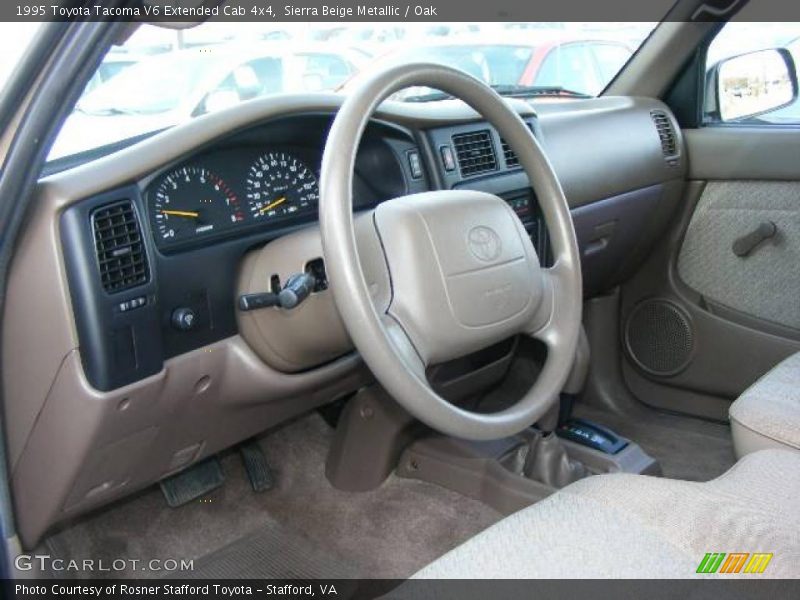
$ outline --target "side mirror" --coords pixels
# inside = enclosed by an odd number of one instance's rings
[[[788,50],[781,48],[756,51],[736,56],[720,61],[711,72],[716,107],[711,113],[716,112],[720,121],[737,121],[755,117],[783,108],[795,102],[798,97],[798,85],[796,68],[793,58]]]

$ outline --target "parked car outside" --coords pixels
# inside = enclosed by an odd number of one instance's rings
[[[490,42],[465,37],[459,40],[438,44],[428,44],[409,50],[398,50],[385,55],[387,60],[414,60],[438,62],[455,66],[491,85],[511,85],[562,88],[567,91],[593,96],[598,95],[633,54],[626,44],[617,41],[596,39],[570,39],[556,38],[534,44],[522,40]],[[425,92],[419,88],[410,88],[394,98],[409,98]]]
[[[139,55],[126,53],[110,53],[102,62],[97,69],[84,90],[84,95],[89,94],[129,67],[138,63],[143,57]]]

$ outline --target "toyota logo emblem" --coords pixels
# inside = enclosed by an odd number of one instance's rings
[[[502,246],[501,240],[495,231],[488,227],[484,226],[477,226],[470,230],[467,237],[468,246],[472,254],[478,259],[485,262],[489,262],[498,258],[501,252]]]

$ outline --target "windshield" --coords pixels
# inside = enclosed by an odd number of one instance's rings
[[[100,67],[96,75],[108,81],[83,95],[76,108],[80,112],[93,115],[132,114],[163,113],[178,108],[179,104],[197,88],[204,76],[207,66],[199,52],[172,56],[150,58],[137,63],[110,62],[118,69]]]
[[[501,84],[518,83],[524,78],[526,67],[530,63],[535,47],[528,45],[506,45],[479,43],[451,43],[444,45],[417,48],[403,55],[407,60],[440,62],[462,70],[490,84]]]
[[[72,113],[68,118],[50,154],[51,159],[78,153],[170,127],[184,121],[252,99],[282,93],[347,93],[351,81],[362,70],[392,61],[409,62],[415,61],[438,62],[464,70],[507,95],[535,97],[539,101],[562,101],[599,95],[655,27],[655,23],[283,23],[206,23],[188,30],[176,31],[143,24],[122,47],[114,47],[94,74]],[[428,88],[412,88],[399,92],[393,99],[411,102],[429,102],[442,99],[443,95]]]

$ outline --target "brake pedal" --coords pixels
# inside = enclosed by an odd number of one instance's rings
[[[167,503],[171,508],[176,508],[194,500],[206,494],[219,487],[224,483],[225,479],[221,466],[217,457],[213,456],[179,473],[160,481],[160,487]]]
[[[256,441],[249,441],[239,446],[239,451],[245,468],[252,487],[255,492],[262,492],[267,491],[273,488],[275,484],[275,478],[261,447]]]

